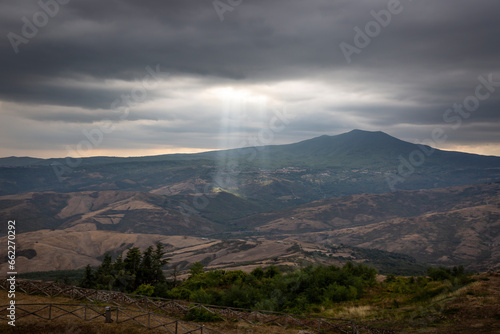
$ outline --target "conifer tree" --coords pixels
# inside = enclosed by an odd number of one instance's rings
[[[85,288],[94,288],[95,282],[95,276],[89,263],[85,268],[84,274],[81,281],[80,280],[79,286]]]
[[[163,245],[160,241],[156,243],[156,248],[153,254],[153,271],[152,276],[153,278],[152,283],[154,284],[163,283],[167,280],[166,279],[163,273],[163,267],[167,264],[169,259],[165,259],[163,258],[166,252]]]

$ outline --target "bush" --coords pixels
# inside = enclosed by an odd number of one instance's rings
[[[208,322],[210,322],[223,321],[223,320],[220,316],[205,309],[199,308],[193,308],[187,312],[183,319],[186,321]]]
[[[451,270],[447,268],[443,267],[436,268],[430,267],[427,272],[428,276],[434,281],[442,281],[451,279],[452,275],[451,274]]]
[[[249,274],[260,280],[261,279],[264,277],[264,270],[260,267],[258,267],[256,268]]]
[[[464,268],[461,264],[460,266],[454,266],[452,269],[441,266],[437,268],[429,267],[427,273],[431,280],[436,281],[442,281],[447,280],[451,281],[455,285],[461,285],[466,284],[471,282],[470,273],[465,272]]]
[[[145,296],[151,296],[154,294],[155,288],[155,287],[149,284],[141,284],[134,292],[134,294]]]

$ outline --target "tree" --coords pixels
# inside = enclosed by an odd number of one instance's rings
[[[117,273],[123,270],[124,270],[124,264],[122,256],[122,254],[115,259],[115,260],[113,264],[113,272],[115,272]]]
[[[129,278],[129,283],[126,290],[133,291],[139,286],[137,278],[139,270],[141,263],[141,253],[138,247],[133,247],[128,250],[126,257],[123,262],[124,264],[125,273]]]
[[[194,277],[203,273],[204,269],[204,268],[203,264],[199,262],[194,262],[190,267],[190,277],[188,278]]]
[[[451,274],[451,270],[445,267],[441,266],[437,268],[429,267],[427,271],[428,276],[434,281],[439,281],[450,280],[452,276]]]
[[[88,264],[83,278],[80,283],[81,286],[102,289],[125,291],[131,292],[136,290],[141,285],[147,286],[149,285],[155,287],[163,284],[164,286],[161,291],[165,291],[166,281],[162,268],[168,263],[168,259],[164,259],[165,252],[164,247],[161,243],[157,243],[155,250],[152,245],[146,249],[142,254],[138,247],[129,248],[124,260],[121,253],[113,263],[110,253],[106,253],[101,264],[94,274]]]
[[[109,253],[105,253],[103,260],[101,264],[96,271],[95,280],[97,284],[97,289],[112,289],[114,282],[114,278],[112,274],[112,258]]]
[[[95,277],[93,272],[92,269],[89,264],[85,267],[85,269],[84,274],[79,284],[80,287],[87,288],[94,288],[95,281]]]
[[[160,241],[156,243],[156,248],[153,254],[153,269],[152,276],[153,280],[152,283],[156,284],[165,282],[167,280],[166,279],[163,273],[163,267],[165,267],[168,263],[169,259],[165,259],[163,258],[166,252],[163,245]]]
[[[263,271],[262,267],[258,267],[254,269],[250,274],[258,279],[262,279],[264,276],[264,269]]]
[[[268,267],[265,272],[264,275],[265,278],[272,278],[276,276],[281,274],[279,270],[276,266],[272,265],[273,266]]]
[[[178,284],[177,275],[178,277],[178,266],[177,264],[173,266],[173,271],[172,275],[174,279],[173,281],[173,285],[175,288]]]
[[[142,284],[151,284],[154,279],[153,275],[154,271],[153,266],[153,247],[149,246],[143,253],[139,268],[137,273],[136,280],[136,285],[138,286]]]
[[[129,274],[127,274],[125,270],[125,266],[124,262],[122,258],[122,253],[120,256],[116,258],[113,264],[112,269],[112,274],[115,278],[114,282],[114,286],[113,288],[119,291],[126,291],[128,286],[132,285],[135,278]]]
[[[110,275],[112,270],[112,258],[110,254],[105,252],[103,260],[101,264],[97,269],[97,274],[100,275]]]
[[[141,253],[139,249],[140,248],[134,247],[128,250],[126,257],[123,262],[124,262],[124,268],[126,272],[132,275],[136,276],[141,262]]]

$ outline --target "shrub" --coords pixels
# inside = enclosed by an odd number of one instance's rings
[[[155,287],[149,284],[141,284],[134,292],[134,294],[145,296],[151,296],[154,294],[155,288]]]
[[[193,308],[187,312],[183,319],[186,321],[208,322],[224,321],[223,320],[219,315],[218,315],[205,309],[199,308]]]

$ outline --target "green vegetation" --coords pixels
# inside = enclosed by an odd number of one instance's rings
[[[462,267],[429,267],[425,275],[404,277],[390,274],[381,282],[376,281],[377,270],[367,265],[348,262],[343,267],[318,265],[310,265],[294,271],[284,272],[277,266],[255,268],[252,272],[216,270],[206,271],[201,263],[197,262],[190,266],[188,279],[167,281],[160,270],[166,262],[162,245],[157,243],[156,250],[152,245],[142,252],[135,248],[130,248],[124,258],[120,255],[114,260],[107,254],[99,267],[94,269],[89,266],[82,272],[81,286],[130,292],[141,295],[185,300],[193,303],[193,307],[183,318],[187,321],[212,322],[221,321],[221,318],[200,304],[314,315],[325,317],[346,318],[371,324],[376,327],[400,330],[450,325],[445,319],[454,319],[459,315],[463,317],[464,300],[471,299],[485,301],[491,295],[477,285],[497,278],[493,276],[482,277],[476,282]]]
[[[320,305],[327,307],[339,301],[353,300],[361,297],[366,289],[376,284],[375,278],[376,270],[363,264],[354,264],[349,262],[341,268],[334,266],[309,266],[290,273],[283,274],[277,267],[272,266],[265,269],[258,267],[249,274],[241,271],[232,271],[216,270],[203,272],[199,263],[192,264],[189,278],[165,293],[162,297],[188,300],[194,302],[215,305],[297,313],[309,312],[315,306]]]
[[[152,246],[148,247],[141,255],[139,248],[135,247],[129,249],[124,260],[121,255],[113,262],[110,254],[106,253],[100,266],[94,271],[89,265],[85,268],[83,276],[80,282],[79,286],[86,288],[101,289],[106,289],[125,292],[133,292],[150,296],[154,294],[156,287],[164,288],[166,281],[162,268],[167,264],[167,260],[162,258],[165,254],[164,247],[161,243],[157,243],[155,250]]]
[[[189,310],[185,316],[184,316],[183,320],[187,321],[206,322],[210,322],[221,321],[223,320],[220,316],[202,308],[194,308],[190,310]]]
[[[390,252],[371,248],[365,248],[349,246],[359,259],[367,259],[367,264],[377,268],[380,274],[407,275],[417,276],[426,274],[427,265],[417,261],[411,256],[404,254],[394,252]]]
[[[428,268],[427,275],[405,277],[393,275],[387,275],[384,281],[376,284],[367,290],[365,294],[360,299],[338,303],[329,308],[325,308],[317,311],[316,315],[328,317],[345,318],[372,324],[372,326],[396,330],[396,332],[426,332],[427,328],[452,326],[462,320],[455,315],[460,312],[460,317],[464,318],[468,316],[467,310],[470,306],[465,302],[470,294],[477,294],[478,285],[469,283],[475,282],[470,273],[464,272],[461,266],[450,268],[441,267],[435,268]],[[441,332],[449,333],[456,332],[452,328]]]
[[[286,312],[300,314],[335,309],[338,303],[347,302],[376,297],[373,302],[390,300],[390,308],[398,308],[404,304],[426,302],[441,294],[455,290],[471,282],[470,276],[462,266],[450,268],[428,268],[426,276],[397,277],[390,273],[382,284],[375,281],[377,270],[363,263],[355,264],[348,261],[343,267],[318,265],[311,265],[285,274],[276,265],[265,268],[258,267],[251,272],[218,270],[204,271],[203,263],[197,262],[191,265],[188,278],[182,281],[167,281],[161,269],[167,262],[163,257],[165,253],[162,244],[158,243],[155,250],[151,245],[142,254],[138,248],[130,248],[125,258],[120,255],[113,262],[110,255],[106,254],[100,266],[95,270],[87,266],[80,281],[81,287],[114,290],[144,295],[185,300],[196,303],[232,307]],[[207,321],[218,321],[217,317],[201,308],[195,308],[186,316],[186,320]]]
[[[397,277],[394,275],[388,275],[382,286],[386,291],[392,294],[395,299],[395,306],[399,307],[404,302],[410,303],[415,302],[426,302],[440,294],[447,292],[454,291],[462,287],[471,282],[471,274],[465,272],[463,266],[456,266],[451,269],[443,267],[434,268],[430,266],[427,271],[427,276],[409,277]]]
[[[161,259],[164,254],[161,244],[157,244],[155,251],[152,246],[142,253],[136,248],[130,248],[124,260],[120,255],[113,263],[110,255],[105,256],[102,263],[95,271],[87,265],[80,286],[131,292],[142,295],[185,300],[196,303],[241,308],[247,308],[300,314],[335,309],[339,303],[359,301],[371,298],[373,304],[382,301],[391,308],[396,308],[413,303],[427,302],[440,294],[452,292],[471,282],[470,275],[465,272],[462,266],[450,268],[428,268],[426,276],[397,277],[391,274],[381,283],[377,283],[375,279],[377,271],[368,265],[348,262],[342,267],[318,265],[312,265],[284,274],[276,265],[265,268],[258,267],[251,272],[218,270],[204,271],[203,265],[198,262],[191,265],[188,278],[182,281],[175,280],[168,282],[160,271],[167,261]],[[195,308],[186,316],[186,320],[205,321],[218,321],[217,317],[201,308]]]

